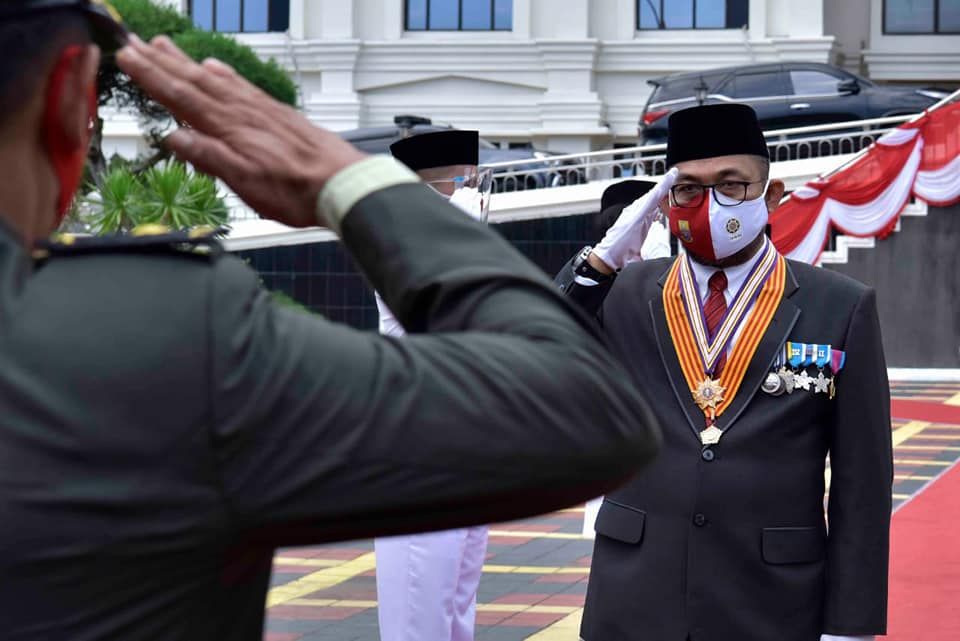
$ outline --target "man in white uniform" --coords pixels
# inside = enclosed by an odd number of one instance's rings
[[[439,532],[375,539],[377,570],[378,616],[381,641],[471,641],[474,637],[476,597],[487,546],[487,526],[481,526]],[[484,193],[478,180],[478,159],[479,139],[477,131],[450,130],[419,135],[401,140],[391,146],[391,154],[413,170],[431,187],[476,219],[482,218]],[[381,334],[402,337],[404,329],[377,295]]]

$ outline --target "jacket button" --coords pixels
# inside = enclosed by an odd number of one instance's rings
[[[707,518],[702,514],[697,513],[694,517],[693,521],[695,526],[699,527],[703,527],[707,522]]]
[[[711,448],[705,448],[702,452],[701,456],[704,461],[709,462],[714,461],[716,456],[714,450]]]

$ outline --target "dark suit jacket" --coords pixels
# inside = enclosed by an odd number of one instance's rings
[[[656,449],[657,430],[646,405],[579,315],[537,270],[490,230],[467,219],[422,185],[400,185],[372,194],[358,203],[342,224],[345,244],[408,329],[421,333],[397,342],[274,305],[253,272],[235,258],[180,251],[178,242],[137,240],[52,247],[53,256],[36,271],[10,232],[0,231],[0,578],[0,635],[5,641],[260,640],[274,547],[468,525],[546,511],[610,489]]]
[[[705,421],[686,384],[666,325],[661,288],[673,259],[661,259],[628,266],[616,280],[602,305],[602,327],[639,387],[655,400],[654,411],[663,426],[664,442],[659,457],[626,486],[607,495],[596,521],[597,536],[582,631],[584,641],[709,641],[817,641],[822,632],[843,635],[883,634],[886,621],[888,540],[892,471],[889,393],[873,290],[833,272],[790,261],[785,295],[748,371],[734,403],[717,421],[727,432],[706,457],[697,435]],[[786,340],[830,345],[847,352],[846,366],[837,379],[836,399],[802,390],[776,397],[759,388]],[[832,464],[829,510],[829,536],[824,522],[824,460],[829,452]],[[558,280],[569,284],[569,265]],[[601,304],[594,294],[592,312]]]

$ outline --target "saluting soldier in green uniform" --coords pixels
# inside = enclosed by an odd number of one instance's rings
[[[214,240],[170,236],[52,244],[42,264],[32,265],[29,249],[55,227],[77,188],[88,141],[101,45],[117,47],[126,36],[107,6],[91,0],[6,0],[0,7],[0,391],[0,628],[7,640],[258,640],[275,547],[479,524],[554,509],[608,490],[654,453],[658,432],[646,405],[577,311],[555,293],[550,283],[493,232],[457,212],[391,158],[368,157],[260,92],[221,63],[194,64],[166,39],[147,45],[134,38],[117,55],[118,64],[190,128],[173,135],[168,144],[180,158],[223,179],[260,213],[293,226],[326,225],[335,231],[411,335],[401,342],[274,306],[250,269],[222,253]]]

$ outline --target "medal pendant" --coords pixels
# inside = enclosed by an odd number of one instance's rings
[[[815,379],[809,376],[810,375],[803,369],[799,375],[795,374],[794,377],[794,387],[807,391],[811,391],[811,385]]]
[[[792,394],[795,387],[794,373],[785,367],[781,367],[777,374],[783,382],[784,388],[787,394]]]
[[[825,377],[822,371],[819,373],[817,378],[813,380],[814,386],[814,393],[819,394],[821,393],[826,394],[828,393],[831,380]]]
[[[762,385],[762,389],[764,392],[773,396],[781,396],[784,392],[784,383],[780,376],[776,373],[770,372],[765,379]]]
[[[709,410],[716,410],[719,404],[723,402],[725,389],[717,380],[710,378],[706,378],[698,384],[693,393],[694,400],[701,410],[705,412]]]
[[[829,386],[829,400],[833,400],[836,395],[836,391],[835,378],[831,376]]]
[[[716,445],[722,436],[723,431],[716,427],[716,426],[712,424],[704,430],[700,432],[701,443],[705,446]]]

